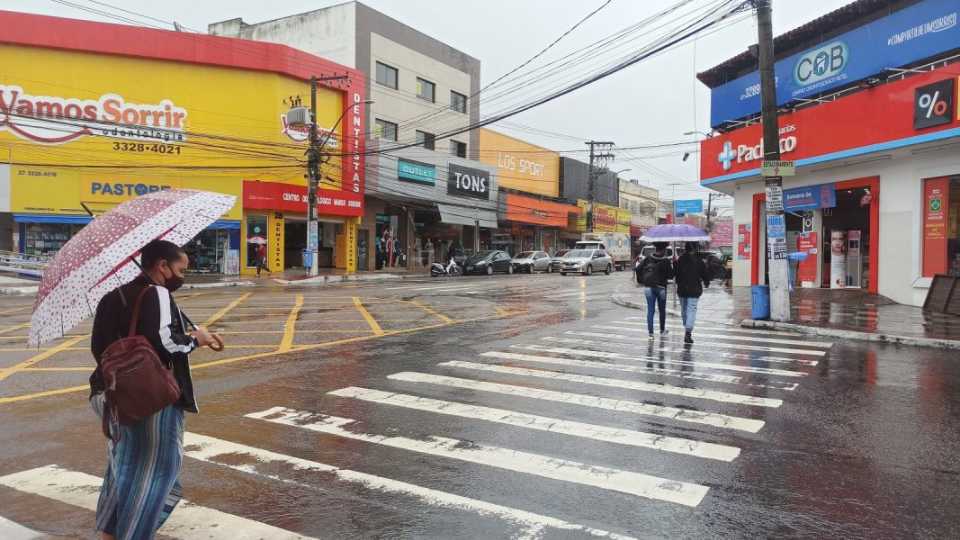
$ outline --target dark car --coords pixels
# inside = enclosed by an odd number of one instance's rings
[[[465,274],[486,274],[491,275],[496,272],[503,272],[512,274],[514,270],[511,256],[504,251],[496,250],[482,251],[477,254],[470,257],[465,261],[464,270]]]

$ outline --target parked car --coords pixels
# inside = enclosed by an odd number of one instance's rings
[[[540,251],[527,251],[520,253],[512,259],[513,268],[515,272],[520,272],[533,273],[539,271],[550,272],[550,257],[546,252]]]
[[[514,270],[511,257],[508,253],[500,250],[490,250],[486,251],[482,251],[468,258],[465,262],[464,274],[484,274],[491,275],[496,272],[503,272],[512,274]]]
[[[613,271],[613,260],[604,250],[596,249],[574,249],[567,253],[562,260],[560,272],[562,276],[568,273],[581,273],[585,275],[590,275],[596,271],[601,271],[608,275]]]
[[[556,272],[560,270],[563,258],[571,249],[561,249],[556,252],[550,260],[549,270],[548,271],[552,272]]]

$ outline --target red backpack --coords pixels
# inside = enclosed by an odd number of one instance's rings
[[[118,424],[131,425],[153,414],[174,403],[179,399],[181,391],[171,369],[163,364],[157,352],[147,338],[136,333],[143,296],[154,287],[148,285],[139,294],[134,305],[127,337],[122,338],[109,345],[101,356],[100,368],[106,387],[102,427],[105,436],[119,442],[120,430],[116,428],[111,438],[109,426],[119,428]]]

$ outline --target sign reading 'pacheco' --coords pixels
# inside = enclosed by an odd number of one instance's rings
[[[126,101],[122,96],[115,94],[103,94],[97,100],[66,97],[32,95],[19,86],[0,84],[0,131],[6,130],[23,139],[44,144],[63,144],[85,136],[94,135],[146,141],[181,142],[186,140],[187,111],[166,98],[155,104],[142,104]]]

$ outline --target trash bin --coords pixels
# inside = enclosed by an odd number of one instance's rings
[[[770,294],[768,285],[754,285],[751,287],[752,297],[752,311],[751,315],[753,320],[766,320],[770,318]]]
[[[303,261],[303,267],[309,271],[312,267],[314,253],[312,250],[308,250],[304,249],[302,253]]]

